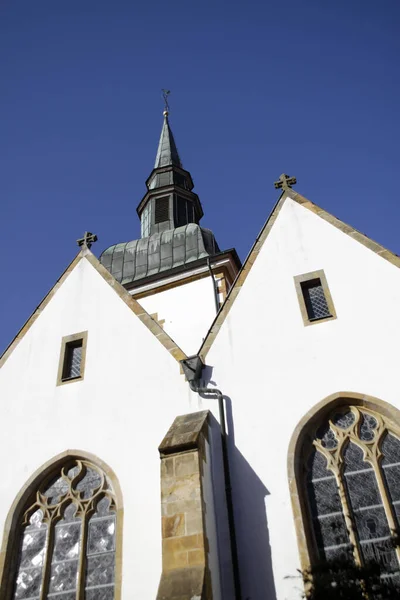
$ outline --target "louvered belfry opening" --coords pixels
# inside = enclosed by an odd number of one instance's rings
[[[169,198],[167,195],[166,197],[156,198],[155,201],[155,212],[154,219],[155,225],[169,220]]]

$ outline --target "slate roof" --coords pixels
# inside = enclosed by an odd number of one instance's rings
[[[168,116],[164,114],[164,120],[159,142],[154,168],[156,169],[161,167],[174,165],[182,168],[182,165],[173,135],[169,125]]]
[[[126,284],[144,278],[164,272],[179,266],[183,266],[202,258],[216,254],[220,250],[212,232],[194,223],[190,223],[184,226],[154,234],[150,236],[136,240],[111,246],[102,253],[99,260],[103,265],[115,278],[119,283]]]

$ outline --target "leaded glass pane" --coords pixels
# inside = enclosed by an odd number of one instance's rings
[[[360,549],[365,562],[373,561],[378,562],[385,570],[392,569],[394,564],[398,565],[389,527],[377,484],[374,470],[369,464],[363,461],[363,451],[356,444],[349,444],[344,453],[345,468],[344,472],[350,503],[354,516],[355,527],[360,544]]]
[[[383,455],[383,459],[382,463],[384,467],[389,464],[395,464],[400,462],[400,443],[399,439],[392,434],[388,433],[385,437],[383,441],[381,449]]]
[[[363,413],[361,422],[360,431],[360,439],[368,442],[373,440],[375,435],[375,430],[378,424],[377,420],[371,415],[367,413]]]
[[[346,429],[353,425],[355,421],[355,417],[354,413],[350,410],[345,413],[341,414],[339,413],[335,414],[332,420],[334,424],[338,427],[342,429]]]
[[[24,529],[19,559],[19,565],[14,596],[15,600],[39,597],[42,581],[43,568],[45,555],[45,549],[47,537],[47,525],[42,521],[43,517],[43,512],[39,509],[31,516],[29,525]]]
[[[14,596],[15,600],[29,599],[34,598],[39,598],[41,588],[42,578],[42,568],[38,568],[32,569],[19,570],[17,577],[16,588],[15,595]]]
[[[371,507],[358,511],[354,511],[354,516],[359,539],[361,541],[389,536],[390,532],[384,508],[382,505],[377,507]]]
[[[363,558],[366,563],[372,562],[380,564],[384,573],[389,573],[394,571],[398,571],[399,567],[395,549],[393,544],[392,539],[385,539],[383,540],[379,540],[372,542],[361,542],[360,546]]]
[[[389,496],[394,506],[394,509],[397,520],[397,526],[400,527],[400,441],[394,436],[390,434],[387,434],[383,441],[381,449],[383,456],[381,464]]]
[[[317,432],[317,438],[321,440],[321,445],[328,449],[333,449],[338,446],[338,441],[334,433],[328,424],[319,428]]]
[[[102,588],[87,589],[85,592],[85,600],[114,600],[114,586],[113,586],[100,587]]]
[[[340,545],[340,552],[348,552],[349,541],[341,505],[336,479],[333,473],[326,469],[327,461],[319,451],[314,450],[309,462],[310,471],[309,469],[308,493],[311,511],[313,518],[314,530],[317,544],[321,558],[325,558],[337,551]]]
[[[89,557],[88,556],[86,576],[86,585],[88,588],[97,585],[110,584],[114,584],[114,553],[106,553]]]
[[[89,519],[87,550],[86,581],[86,598],[98,598],[88,592],[103,588],[105,594],[104,598],[113,598],[115,574],[115,515],[114,511],[110,510],[110,501],[107,497],[103,497],[98,503],[96,513]],[[107,586],[106,588],[102,587],[98,589],[98,586]]]
[[[305,282],[302,286],[303,293],[309,320],[315,320],[325,318],[331,316],[331,315],[320,279],[316,279],[311,281]]]
[[[333,475],[332,472],[327,470],[327,461],[321,452],[314,450],[312,453],[308,462],[308,471],[310,479],[314,479],[326,477],[330,477]]]
[[[363,451],[356,445],[350,442],[344,453],[344,459],[345,467],[344,472],[351,505],[354,511],[361,508],[365,508],[370,506],[383,504],[379,493],[373,468],[367,463],[363,462]]]
[[[58,503],[64,495],[68,492],[69,488],[68,484],[63,477],[58,477],[44,492],[44,494],[48,499],[49,504],[54,505]]]
[[[65,509],[63,519],[56,524],[54,530],[54,546],[52,556],[49,589],[50,593],[71,591],[76,590],[80,549],[81,529],[81,520],[75,517],[76,509],[75,504],[71,504]]]
[[[71,354],[70,359],[70,376],[71,378],[75,377],[79,377],[81,372],[82,347],[81,345],[79,346],[73,346],[70,350]]]
[[[78,559],[73,561],[65,561],[60,563],[54,562],[52,563],[51,570],[49,590],[50,593],[72,591],[76,591],[77,577]]]
[[[76,484],[76,489],[81,492],[81,497],[85,499],[90,498],[95,490],[100,487],[102,482],[102,478],[98,471],[91,468],[87,466],[86,472],[83,478]]]

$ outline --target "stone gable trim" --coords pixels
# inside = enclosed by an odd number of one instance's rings
[[[225,301],[213,322],[200,348],[198,353],[204,361],[204,360],[241,289],[272,227],[276,220],[285,201],[288,197],[302,206],[320,217],[367,248],[371,250],[395,266],[400,268],[400,257],[352,227],[321,208],[297,192],[292,189],[286,189],[281,195],[261,231],[243,264],[227,296]]]
[[[115,291],[118,295],[147,328],[170,353],[178,362],[187,357],[181,349],[153,318],[145,310],[125,289],[113,276],[88,249],[83,249],[82,253],[103,278]]]
[[[32,314],[0,357],[0,368],[1,368],[19,343],[23,338],[46,307],[57,291],[80,261],[82,256],[80,251],[75,258],[66,269],[53,287],[44,298]]]
[[[299,204],[311,211],[344,233],[345,233],[392,264],[400,268],[400,257],[368,237],[351,226],[345,223],[295,191],[293,189],[285,190],[286,195]]]
[[[117,294],[148,329],[179,363],[188,356],[181,349],[172,339],[148,313],[144,309],[105,268],[99,261],[95,255],[87,248],[83,248],[66,269],[53,287],[38,306],[0,357],[0,369],[4,364],[19,343],[32,326],[69,275],[83,258],[86,258],[89,262],[109,285],[114,289]]]
[[[241,289],[272,227],[275,222],[284,203],[285,198],[282,194],[252,247],[228,294],[203,342],[198,353],[201,357],[203,362],[218,333]]]

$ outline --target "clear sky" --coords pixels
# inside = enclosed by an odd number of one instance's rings
[[[132,0],[0,0],[0,249],[1,253],[0,350],[4,349],[77,253],[76,239],[89,229],[100,237],[92,250],[98,255],[106,246],[140,237],[136,207],[145,192],[144,183],[152,168],[162,123],[161,87],[172,89],[170,121],[183,163],[191,172],[205,212],[202,225],[212,228],[222,249],[236,247],[243,260],[277,199],[273,184],[282,171],[298,177],[297,191],[394,251],[400,253],[399,227],[400,205],[396,191],[399,168],[399,124],[400,4],[398,0],[241,0],[179,0],[143,2]]]

